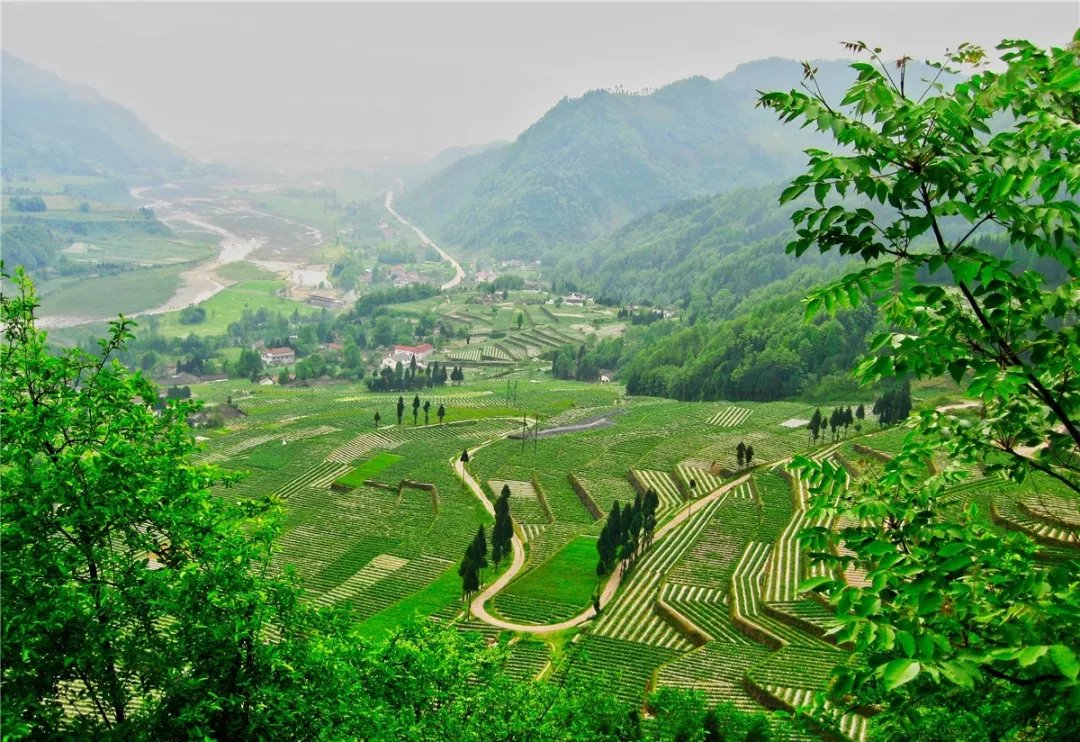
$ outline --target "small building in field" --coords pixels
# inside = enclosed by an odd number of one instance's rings
[[[337,298],[325,295],[312,293],[306,298],[306,303],[313,306],[329,308],[337,308],[343,306],[343,303]]]
[[[590,297],[576,292],[572,292],[563,297],[563,304],[571,306],[584,306]]]
[[[264,350],[261,355],[263,362],[268,365],[293,364],[296,359],[295,351],[289,347],[278,347]]]
[[[399,345],[395,345],[391,353],[397,360],[401,360],[406,366],[410,361],[414,355],[418,363],[423,361],[425,364],[435,349],[430,343],[424,343],[417,346]]]

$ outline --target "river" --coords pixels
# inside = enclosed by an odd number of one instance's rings
[[[168,313],[205,301],[232,284],[222,279],[213,271],[220,266],[244,260],[267,241],[264,237],[239,235],[211,222],[207,216],[191,209],[194,202],[214,202],[218,199],[190,197],[171,202],[159,195],[149,195],[151,191],[159,191],[176,187],[168,184],[163,186],[131,188],[131,195],[154,211],[156,218],[167,225],[187,224],[197,229],[220,237],[218,254],[212,259],[195,265],[180,274],[180,283],[175,292],[168,300],[155,307],[127,315],[133,317]],[[114,318],[118,312],[103,309],[100,316],[58,315],[40,317],[38,324],[44,328],[58,328],[69,327]],[[323,236],[317,228],[300,224],[290,219],[243,206],[233,209],[276,219],[288,224],[302,227],[316,245],[322,244]],[[291,270],[303,266],[298,263],[276,263],[264,265],[271,270]],[[263,261],[253,260],[254,263],[262,265]]]

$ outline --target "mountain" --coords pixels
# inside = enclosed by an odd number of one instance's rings
[[[742,189],[712,197],[677,202],[639,218],[560,261],[553,273],[568,284],[594,293],[601,302],[627,307],[652,304],[683,309],[676,319],[657,319],[652,309],[633,309],[630,329],[620,338],[603,341],[595,351],[597,367],[616,368],[630,393],[663,396],[686,400],[737,399],[772,400],[809,390],[828,397],[839,389],[850,391],[847,374],[877,319],[868,305],[811,323],[804,322],[802,300],[812,288],[837,278],[854,264],[852,257],[808,252],[797,259],[784,251],[794,235],[789,215],[801,202],[778,207],[779,187]]]
[[[801,64],[789,60],[771,59],[744,65],[717,81],[698,76],[674,83],[647,95],[596,90],[575,99],[563,99],[512,143],[462,159],[404,194],[399,203],[401,211],[449,243],[503,257],[545,257],[550,251],[577,245],[674,201],[776,182],[794,173],[805,159],[800,150],[818,140],[814,133],[782,127],[770,112],[754,108],[758,89],[792,89],[802,77]],[[854,75],[845,62],[821,62],[816,64],[827,89],[837,89]]]
[[[25,61],[4,52],[2,56],[2,161],[5,174],[44,172],[58,174],[96,174],[104,172],[127,174],[158,172],[182,166],[184,159],[181,154],[152,131],[130,110],[106,99],[88,87],[71,84]]]

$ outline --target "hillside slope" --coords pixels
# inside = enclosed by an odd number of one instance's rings
[[[674,201],[776,182],[794,172],[805,159],[800,150],[817,139],[812,132],[783,130],[770,113],[753,108],[758,89],[795,87],[801,78],[801,67],[794,61],[773,59],[744,65],[718,81],[697,77],[676,82],[648,95],[593,91],[575,99],[562,100],[511,144],[465,158],[405,194],[399,203],[402,211],[450,243],[502,257],[545,256],[550,250],[586,241]],[[822,62],[820,75],[832,86],[852,75],[844,62]]]
[[[180,166],[183,162],[183,156],[145,125],[132,111],[104,98],[90,88],[71,84],[5,52],[2,58],[2,160],[5,175],[42,173],[90,175],[106,171],[123,174],[158,172]]]

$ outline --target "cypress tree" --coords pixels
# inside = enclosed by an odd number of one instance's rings
[[[446,410],[444,405],[440,404],[437,412],[437,416],[441,425],[442,422],[446,414]]]
[[[429,425],[429,416],[431,405],[430,400],[425,400],[423,405],[423,409],[425,417],[425,425]]]
[[[510,499],[511,493],[508,485],[504,484],[499,497],[495,504],[495,522],[492,534],[492,559],[498,568],[502,558],[511,551],[511,543],[513,536],[513,528],[510,510]]]
[[[484,526],[480,524],[477,533],[469,547],[469,554],[476,567],[478,573],[489,564],[487,557],[487,553],[488,549]]]
[[[748,467],[750,466],[754,456],[754,450],[752,445],[746,447],[746,464]]]
[[[418,395],[415,395],[412,402],[412,406],[414,422],[414,426],[416,425],[418,416],[419,409],[421,404]]]
[[[736,453],[737,461],[739,468],[742,468],[745,460],[746,446],[744,442],[740,441],[736,448]]]
[[[396,406],[398,425],[401,426],[405,405],[404,398],[400,395]]]
[[[659,506],[659,499],[657,493],[651,488],[646,490],[643,505],[643,523],[644,539],[646,547],[651,546],[653,536],[657,522],[656,514]]]

